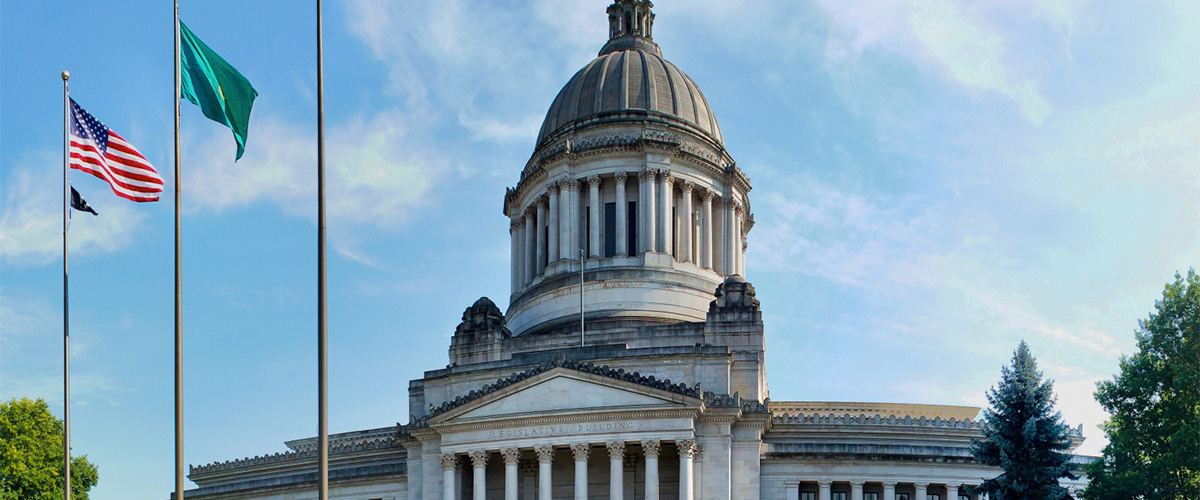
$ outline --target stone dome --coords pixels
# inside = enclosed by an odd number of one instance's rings
[[[547,113],[539,133],[536,149],[540,149],[557,135],[599,123],[611,123],[615,121],[656,121],[687,129],[722,146],[723,140],[716,118],[705,97],[693,80],[676,66],[663,58],[656,44],[639,33],[613,37],[601,51],[598,57],[576,73],[557,95]]]

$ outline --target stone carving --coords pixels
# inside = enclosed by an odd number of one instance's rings
[[[504,315],[494,303],[486,297],[482,297],[464,311],[462,321],[456,329],[455,336],[474,332],[492,330],[502,330],[506,333],[505,337],[510,336],[507,332]]]
[[[627,181],[628,173],[624,171],[618,171],[615,175],[615,179],[618,186],[624,186]]]
[[[441,461],[443,470],[453,470],[457,468],[459,462],[457,454],[441,454]]]
[[[649,440],[643,441],[641,443],[644,453],[646,457],[658,457],[660,452],[661,446],[661,442],[658,440]]]
[[[575,462],[586,462],[590,453],[591,447],[589,443],[575,443],[570,445]]]
[[[274,464],[295,461],[311,460],[317,458],[317,451],[314,444],[311,449],[303,449],[303,451],[291,451],[257,456],[241,459],[218,462],[197,466],[193,465],[189,466],[189,474],[202,474],[259,465]],[[330,455],[358,452],[400,447],[394,436],[366,441],[357,440],[350,442],[331,441],[329,451]]]
[[[621,459],[624,457],[625,445],[624,441],[611,441],[604,443],[611,459]]]
[[[983,429],[984,420],[960,420],[953,418],[943,420],[939,416],[932,419],[923,416],[915,418],[908,416],[901,418],[892,415],[885,417],[879,414],[869,416],[862,414],[855,416],[849,414],[837,415],[832,413],[825,415],[800,413],[795,415],[785,414],[773,416],[773,422],[777,424],[798,425],[854,425],[895,426],[958,429]],[[1082,424],[1077,428],[1069,430],[1068,435],[1074,437],[1082,437]]]
[[[600,176],[596,175],[591,175],[586,178],[586,182],[591,186],[599,186],[601,182]]]
[[[519,459],[520,455],[520,451],[516,448],[506,448],[500,450],[501,455],[505,464],[508,465],[514,465],[518,464]]]
[[[693,457],[694,461],[698,462],[702,461],[703,453],[703,447],[700,443],[695,443],[693,449]]]
[[[693,457],[694,455],[696,443],[694,439],[682,439],[676,441],[679,454],[682,457]]]
[[[486,450],[472,450],[469,454],[473,467],[477,469],[486,468],[487,463],[490,453]]]
[[[547,184],[546,191],[551,194],[559,192],[560,187],[559,182],[551,182]]]
[[[547,445],[539,445],[534,448],[537,457],[539,462],[548,462],[552,461],[554,450],[553,446]]]
[[[557,359],[520,372],[514,373],[507,378],[499,379],[492,383],[443,403],[439,406],[429,404],[429,415],[411,421],[408,428],[419,428],[427,425],[427,419],[458,407],[469,402],[537,375],[555,368],[563,368],[638,384],[687,396],[701,398],[701,393],[698,387],[690,387],[681,383],[674,383],[669,379],[658,379],[652,375],[644,376],[637,372],[628,372],[621,368],[613,369],[606,365],[598,366],[589,363],[563,359]]]
[[[716,300],[711,302],[709,310],[710,314],[719,310],[742,309],[759,310],[760,303],[755,297],[755,291],[753,286],[739,275],[731,275],[715,290]]]
[[[681,190],[686,195],[690,194],[693,190],[695,186],[693,182],[684,180],[682,183]]]

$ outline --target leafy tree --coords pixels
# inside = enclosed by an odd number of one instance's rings
[[[44,400],[14,399],[7,402],[0,402],[0,500],[63,500],[62,460],[64,433],[62,421],[53,416]],[[88,500],[87,492],[98,483],[98,471],[96,466],[87,461],[86,456],[72,456],[71,471],[72,500]]]
[[[995,478],[984,481],[975,491],[989,493],[991,500],[1058,500],[1071,498],[1069,491],[1058,483],[1061,477],[1072,478],[1069,450],[1068,428],[1062,421],[1061,414],[1054,410],[1055,399],[1051,380],[1042,381],[1042,376],[1026,343],[1022,341],[1012,359],[1011,366],[1002,368],[1001,381],[987,395],[991,408],[985,411],[985,424],[982,430],[983,438],[971,442],[972,455],[982,464],[1003,468],[1003,473]]]
[[[1110,442],[1103,450],[1102,459],[1085,467],[1091,481],[1084,495],[1087,500],[1133,499],[1158,500],[1200,500],[1200,276],[1191,269],[1185,279],[1177,274],[1173,283],[1168,284],[1148,319],[1139,322],[1140,327],[1136,335],[1138,350],[1132,357],[1122,357],[1119,374],[1113,380],[1099,383],[1095,399],[1113,416],[1102,426]]]

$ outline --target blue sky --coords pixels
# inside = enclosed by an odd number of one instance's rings
[[[886,401],[980,405],[1021,338],[1027,340],[1056,388],[1066,422],[1084,425],[1086,454],[1099,452],[1103,414],[1090,393],[1134,347],[1133,333],[1173,274],[1200,263],[1200,7],[1189,1],[1020,0],[660,1],[654,34],[665,55],[699,83],[720,120],[728,149],[751,179],[756,226],[748,237],[747,274],[764,306],[771,396],[776,400]],[[509,244],[501,198],[529,157],[544,111],[567,79],[593,57],[606,38],[605,0],[500,2],[354,0],[328,3],[325,16],[327,164],[329,174],[330,426],[333,433],[407,422],[407,381],[445,364],[449,338],[464,308],[482,295],[507,305]],[[182,115],[186,462],[192,465],[284,450],[283,441],[315,434],[315,13],[293,2],[213,0],[179,7],[187,25],[249,78],[258,91],[245,157],[235,164],[232,135],[185,102]],[[61,413],[61,70],[71,70],[72,96],[87,110],[136,145],[161,172],[172,191],[172,31],[170,2],[39,2],[3,2],[0,23],[0,397],[44,397]],[[101,468],[94,500],[164,499],[172,488],[173,199],[139,205],[115,197],[100,180],[73,171],[71,181],[101,215],[76,214],[71,232],[72,444]]]

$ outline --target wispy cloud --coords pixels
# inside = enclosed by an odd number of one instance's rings
[[[42,265],[62,258],[62,215],[63,197],[61,181],[61,155],[43,151],[34,153],[5,172],[3,200],[0,218],[0,262],[4,265]],[[120,250],[132,243],[135,229],[142,225],[146,217],[145,211],[153,208],[155,204],[137,205],[111,194],[111,189],[104,182],[79,172],[72,172],[72,182],[94,208],[101,212],[100,216],[73,211],[68,240],[71,253],[105,253]]]

